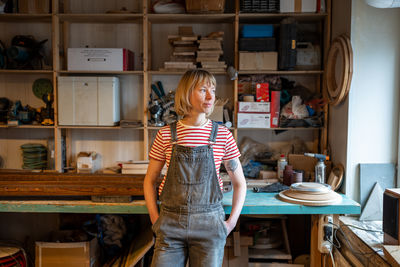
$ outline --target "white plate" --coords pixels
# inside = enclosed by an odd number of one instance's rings
[[[295,183],[290,186],[290,188],[291,190],[307,192],[315,192],[322,193],[329,192],[331,189],[330,185],[313,182],[303,182],[299,183]]]

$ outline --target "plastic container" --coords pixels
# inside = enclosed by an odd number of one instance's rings
[[[280,158],[277,163],[277,173],[278,179],[283,180],[283,174],[285,167],[288,163],[284,154],[282,154],[281,153]]]

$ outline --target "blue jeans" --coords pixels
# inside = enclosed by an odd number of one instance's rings
[[[153,258],[152,267],[184,267],[188,259],[190,266],[215,267],[222,266],[225,245],[227,234],[227,229],[224,224],[225,214],[222,206],[212,209],[209,208],[203,211],[170,211],[162,209],[159,218],[153,226],[153,230],[156,234],[156,243]]]

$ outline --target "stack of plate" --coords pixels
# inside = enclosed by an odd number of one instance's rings
[[[23,164],[22,168],[25,169],[46,169],[47,167],[47,147],[41,144],[25,144],[21,146],[23,157]]]
[[[289,189],[286,190],[279,193],[279,199],[290,203],[299,204],[310,206],[321,206],[330,205],[335,203],[341,200],[341,196],[332,190],[329,185],[325,184],[310,182],[304,182],[302,183],[296,183],[291,185]]]

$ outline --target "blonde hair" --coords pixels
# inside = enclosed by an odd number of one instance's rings
[[[210,84],[216,88],[216,80],[214,76],[209,72],[205,70],[199,69],[194,70],[189,70],[185,72],[185,73],[181,78],[175,93],[175,111],[178,115],[183,116],[187,115],[190,113],[192,106],[190,102],[190,97],[193,92],[195,88],[204,84]],[[212,108],[210,113],[212,113],[213,108]],[[210,114],[206,114],[207,116]]]

